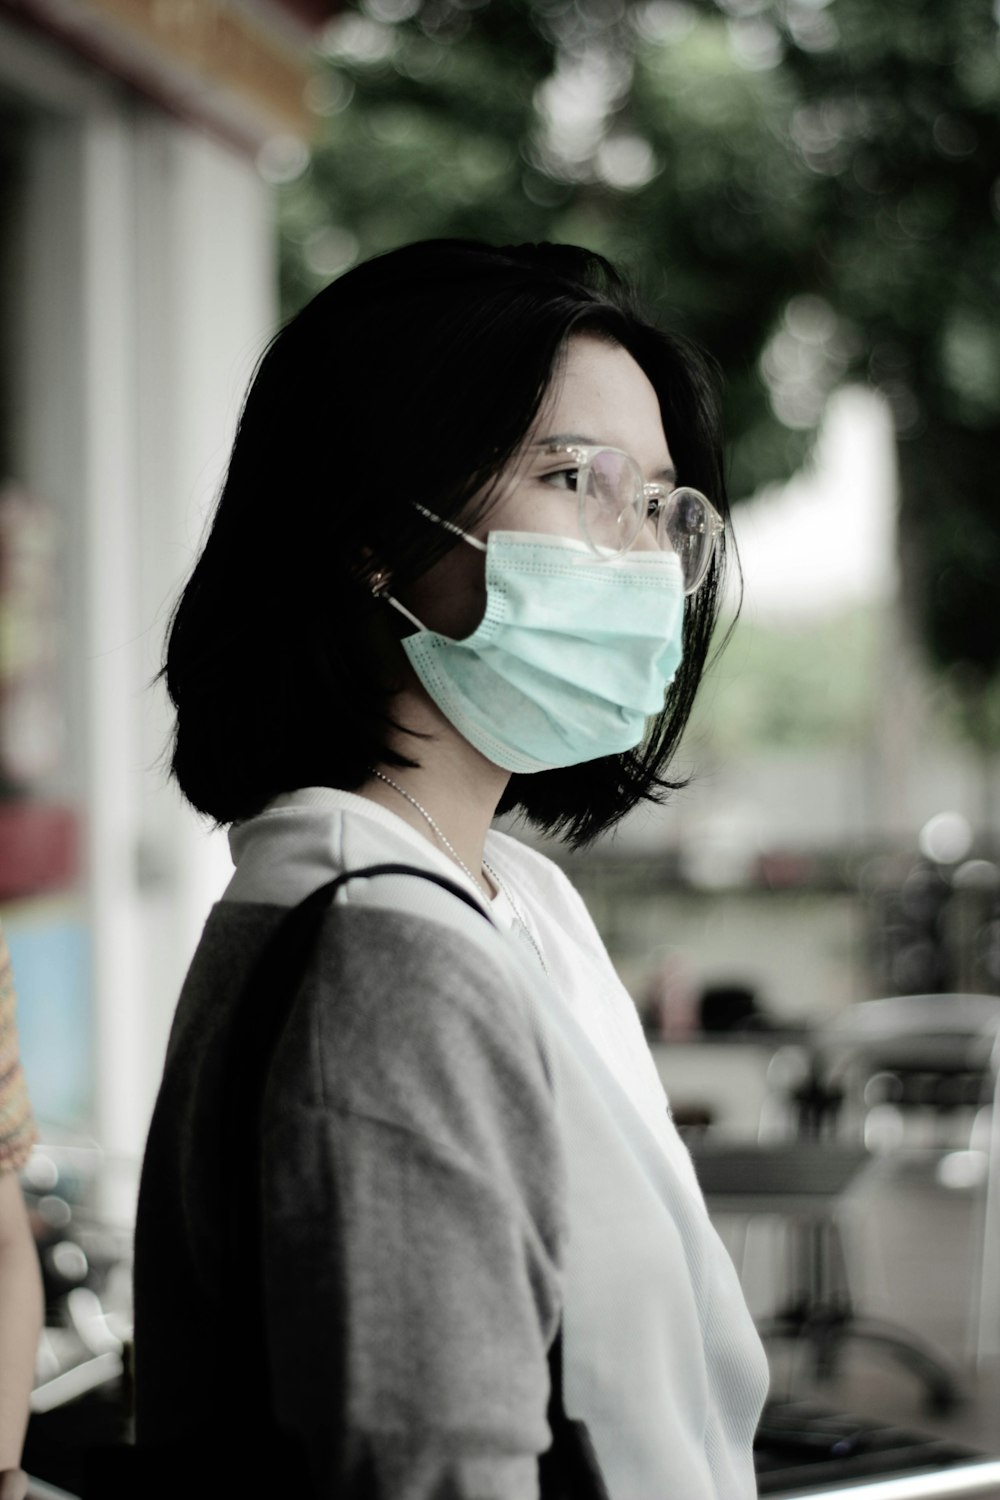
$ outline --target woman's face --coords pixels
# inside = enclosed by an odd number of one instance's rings
[[[569,338],[531,433],[496,489],[497,501],[468,533],[485,541],[490,531],[500,529],[579,538],[577,499],[572,487],[572,461],[545,451],[551,445],[569,443],[622,449],[636,460],[646,483],[657,482],[671,488],[676,481],[655,390],[637,362],[620,346],[583,334]],[[404,603],[429,628],[461,640],[481,622],[485,608],[485,557],[475,549],[461,542],[401,596]],[[655,541],[639,539],[635,547],[655,546]]]
[[[631,455],[639,465],[644,481],[674,486],[675,475],[654,388],[636,361],[621,346],[580,334],[568,342],[533,429],[512,468],[508,482],[500,485],[498,502],[472,533],[484,538],[492,530],[528,531],[580,538],[573,460],[550,452],[550,447],[565,444],[617,448]],[[656,546],[652,538],[640,537],[635,548]]]

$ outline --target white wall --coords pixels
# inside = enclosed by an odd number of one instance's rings
[[[170,727],[164,693],[149,685],[160,664],[164,630],[176,592],[190,567],[221,477],[246,381],[273,328],[277,312],[270,195],[251,162],[22,37],[0,23],[0,85],[30,109],[15,338],[17,458],[22,482],[55,505],[63,518],[67,589],[67,695],[73,744],[62,791],[81,805],[86,821],[86,896],[93,941],[96,1044],[95,1135],[110,1152],[140,1153],[179,985],[211,902],[224,886],[229,866],[224,836],[207,832],[167,783],[162,758]]]
[[[138,455],[136,537],[139,578],[137,661],[142,697],[137,701],[141,778],[137,812],[148,1013],[143,1062],[143,1104],[148,1108],[179,986],[209,908],[227,880],[230,868],[227,840],[185,809],[167,777],[163,757],[171,725],[163,685],[145,689],[161,664],[164,631],[179,588],[190,569],[223,474],[245,386],[275,324],[276,275],[269,195],[251,165],[209,140],[147,115],[135,133],[137,254],[137,402]]]

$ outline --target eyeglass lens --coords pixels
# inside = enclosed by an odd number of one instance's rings
[[[691,589],[701,581],[715,541],[706,502],[698,491],[686,488],[676,489],[653,521],[639,468],[628,455],[611,450],[598,450],[581,470],[579,481],[580,516],[584,534],[595,550],[620,554],[631,548],[647,520],[658,545],[676,553],[681,563],[686,588]]]
[[[681,487],[672,493],[669,504],[660,512],[659,529],[662,539],[661,544],[669,547],[680,559],[686,588],[691,591],[700,583],[711,559],[715,538],[705,500],[699,492]]]
[[[582,526],[587,539],[597,551],[625,552],[636,539],[643,522],[644,502],[640,472],[627,455],[610,450],[600,450],[594,453],[579,475],[579,501]]]

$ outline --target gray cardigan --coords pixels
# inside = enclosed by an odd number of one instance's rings
[[[274,1065],[265,1105],[265,1302],[279,1417],[305,1440],[320,1494],[347,1500],[362,1473],[378,1475],[379,1494],[399,1500],[440,1495],[521,1500],[537,1493],[537,1455],[547,1447],[548,1350],[561,1308],[558,1268],[565,1185],[551,1090],[530,1009],[527,978],[509,963],[484,964],[482,942],[404,912],[346,906],[333,909]],[[211,1414],[213,1393],[230,1373],[215,1330],[226,1279],[218,1248],[226,1164],[218,1159],[219,1098],[230,1018],[242,981],[283,908],[229,903],[214,908],[179,1002],[143,1168],[135,1248],[136,1407],[138,1440],[152,1443],[194,1433]]]

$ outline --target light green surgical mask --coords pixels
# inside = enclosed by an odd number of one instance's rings
[[[388,593],[382,595],[419,628],[401,644],[427,693],[454,727],[490,761],[514,773],[532,772],[577,764],[634,748],[643,739],[648,719],[658,713],[681,660],[684,584],[679,558],[669,551],[631,552],[613,559],[602,559],[581,541],[532,533],[491,531],[485,544],[461,531],[464,540],[486,553],[486,608],[483,620],[466,639],[457,640],[429,629]]]

